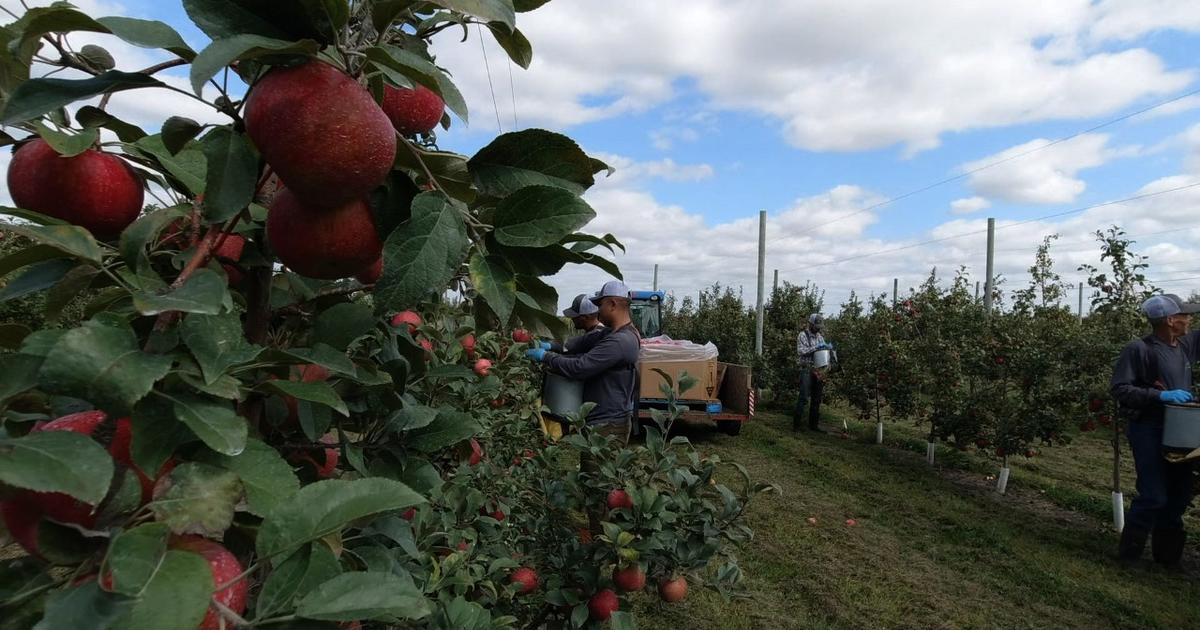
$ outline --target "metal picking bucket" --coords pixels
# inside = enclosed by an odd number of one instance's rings
[[[1163,445],[1168,448],[1192,450],[1191,449],[1200,448],[1200,405],[1195,404],[1185,405],[1169,405],[1165,406],[1163,441]]]
[[[814,351],[813,360],[813,368],[825,368],[830,365],[831,357],[831,352],[827,349]]]
[[[561,375],[548,371],[544,373],[543,394],[543,404],[549,408],[551,414],[560,418],[578,412],[583,403],[583,382],[569,379]]]

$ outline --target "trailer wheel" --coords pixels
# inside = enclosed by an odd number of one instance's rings
[[[733,420],[723,420],[717,422],[718,428],[720,431],[730,436],[735,436],[739,435],[743,424],[741,421]]]

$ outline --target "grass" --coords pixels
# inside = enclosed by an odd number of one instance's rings
[[[634,602],[642,629],[716,628],[1200,628],[1200,579],[1165,572],[1151,565],[1123,571],[1113,560],[1117,537],[1110,524],[1110,449],[1105,432],[1082,434],[1070,446],[1046,449],[1044,456],[1012,460],[1008,494],[994,492],[997,460],[939,447],[936,467],[927,466],[923,430],[903,423],[887,424],[884,446],[874,444],[874,427],[851,422],[848,440],[836,434],[793,433],[785,415],[762,413],[735,438],[702,427],[686,431],[700,450],[743,463],[756,479],[776,482],[784,493],[757,497],[747,513],[756,536],[739,554],[750,598],[726,602],[710,591],[694,589],[683,603],[667,606],[643,597]],[[1132,492],[1133,475],[1127,461],[1123,477],[1127,499]],[[841,411],[828,411],[826,427],[842,425]],[[1200,561],[1193,547],[1187,557],[1198,567]],[[1200,532],[1195,515],[1188,518],[1192,530]],[[858,526],[844,524],[853,517]]]

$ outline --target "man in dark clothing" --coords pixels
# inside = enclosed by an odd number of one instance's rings
[[[803,418],[806,406],[809,407],[808,428],[816,432],[824,432],[819,426],[820,406],[823,398],[824,374],[814,367],[813,362],[814,356],[817,351],[831,348],[822,335],[823,319],[821,315],[815,313],[809,316],[807,327],[798,334],[797,345],[797,352],[800,370],[799,381],[799,391],[793,419],[793,430],[799,431],[803,426]]]
[[[586,353],[608,329],[600,323],[598,315],[599,309],[589,298],[586,294],[579,294],[573,301],[571,306],[563,310],[563,315],[571,319],[575,329],[583,333],[568,339],[563,343],[556,341],[543,341],[538,344],[546,350],[561,354],[569,354]]]
[[[1164,405],[1192,402],[1192,364],[1200,358],[1200,331],[1188,332],[1192,314],[1200,311],[1200,305],[1185,303],[1176,295],[1157,295],[1145,301],[1141,307],[1153,327],[1153,334],[1127,344],[1115,365],[1110,390],[1120,405],[1123,416],[1129,419],[1127,433],[1135,464],[1137,494],[1133,500],[1119,544],[1119,559],[1127,565],[1140,559],[1148,538],[1152,539],[1152,554],[1155,562],[1172,567],[1178,566],[1186,538],[1182,517],[1192,497],[1192,465],[1188,463],[1170,463],[1165,460],[1162,446]]]
[[[607,283],[589,300],[598,307],[598,318],[606,326],[604,333],[596,335],[594,344],[582,352],[574,348],[569,354],[562,354],[539,347],[526,351],[527,356],[536,361],[545,363],[549,368],[570,379],[584,381],[583,400],[595,404],[586,421],[589,429],[617,438],[623,442],[628,440],[634,408],[635,385],[640,347],[640,336],[630,317],[630,289],[621,282],[613,281]]]

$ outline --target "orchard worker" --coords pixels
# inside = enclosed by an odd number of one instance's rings
[[[1153,328],[1152,334],[1126,345],[1117,361],[1111,381],[1111,390],[1128,422],[1127,434],[1135,464],[1137,493],[1127,516],[1118,551],[1121,563],[1130,564],[1140,559],[1148,538],[1152,541],[1152,555],[1155,562],[1171,567],[1178,567],[1186,538],[1182,517],[1192,498],[1192,463],[1170,463],[1164,458],[1163,441],[1164,405],[1192,402],[1192,364],[1200,359],[1200,331],[1188,332],[1192,314],[1200,311],[1200,305],[1183,302],[1177,295],[1155,295],[1144,302],[1141,309]]]
[[[563,315],[571,319],[575,330],[582,332],[578,335],[570,338],[563,343],[555,341],[542,341],[538,344],[546,350],[561,354],[568,353],[582,353],[591,348],[608,329],[600,323],[598,314],[599,310],[586,294],[579,294],[574,299],[570,307],[564,309]]]
[[[801,331],[798,337],[796,346],[800,370],[799,381],[799,392],[793,419],[793,430],[797,431],[803,428],[805,407],[809,406],[808,429],[817,432],[825,432],[819,427],[820,407],[822,400],[825,374],[814,367],[814,355],[819,350],[828,350],[833,348],[822,336],[823,320],[821,314],[815,313],[809,316],[806,328]]]
[[[610,281],[588,300],[597,307],[597,318],[606,327],[605,332],[596,334],[595,343],[585,350],[577,348],[568,354],[551,351],[542,346],[525,351],[528,357],[547,366],[567,378],[584,382],[583,401],[596,404],[585,421],[589,429],[615,438],[622,443],[628,440],[635,408],[635,386],[640,347],[640,335],[632,322],[630,310],[631,290],[621,281]]]

